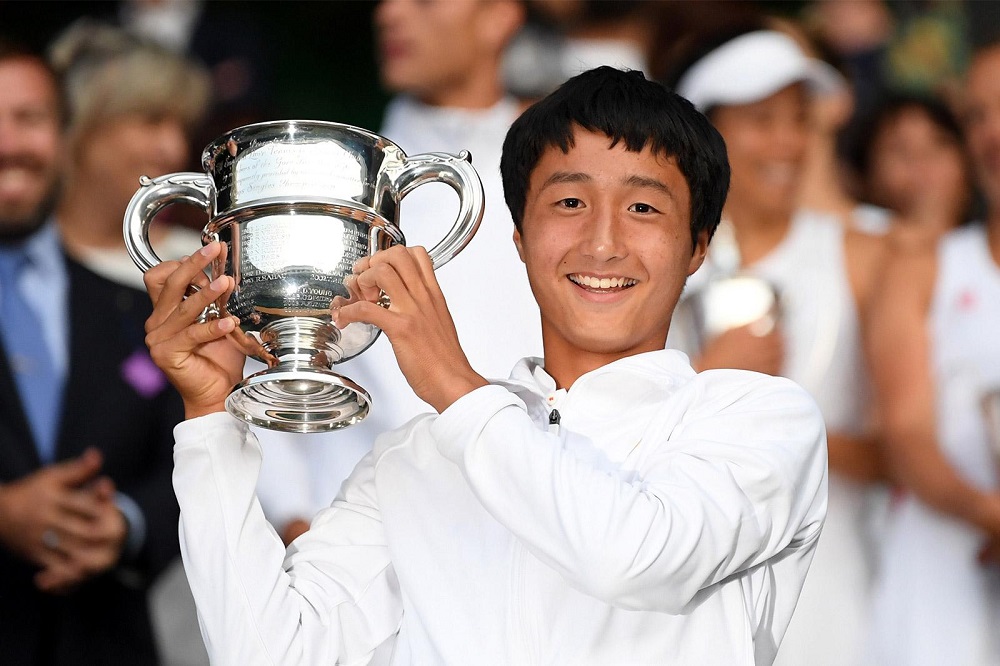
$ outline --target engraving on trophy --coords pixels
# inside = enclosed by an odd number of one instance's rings
[[[307,144],[267,143],[245,153],[237,160],[234,181],[233,203],[240,203],[272,197],[289,196],[332,196],[334,192],[358,195],[364,192],[365,170],[360,160],[333,142]]]
[[[380,329],[358,321],[339,329],[330,320],[335,297],[351,298],[349,278],[357,261],[405,240],[398,221],[399,202],[407,193],[426,182],[445,182],[459,194],[460,210],[451,230],[428,251],[435,269],[449,260],[467,244],[482,218],[483,190],[466,154],[430,153],[408,157],[388,140],[359,128],[329,122],[290,120],[256,124],[234,129],[207,146],[202,154],[203,173],[185,173],[144,180],[126,210],[124,229],[126,248],[143,272],[161,262],[147,242],[151,216],[165,205],[182,201],[200,206],[210,217],[202,235],[203,244],[218,240],[224,247],[212,270],[212,277],[230,275],[236,286],[226,302],[218,302],[201,316],[236,315],[241,331],[258,344],[251,356],[269,367],[241,380],[227,399],[226,408],[237,417],[263,427],[296,432],[317,432],[350,426],[368,415],[371,398],[365,389],[332,369],[335,364],[361,354],[375,342]]]

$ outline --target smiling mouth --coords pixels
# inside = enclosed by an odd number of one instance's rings
[[[599,277],[580,274],[571,274],[566,277],[573,283],[590,291],[603,292],[611,292],[631,288],[638,282],[636,279],[624,277]]]

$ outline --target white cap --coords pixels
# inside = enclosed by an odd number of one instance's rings
[[[814,93],[822,95],[838,91],[846,85],[840,74],[832,67],[821,61],[807,57],[791,37],[776,31],[757,31],[734,38],[704,56],[688,69],[676,86],[676,92],[690,101],[701,111],[720,105],[735,105],[752,103],[766,98],[788,86],[800,82],[806,83]]]

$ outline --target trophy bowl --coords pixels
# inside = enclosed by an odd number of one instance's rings
[[[260,344],[253,357],[269,366],[238,383],[226,400],[227,411],[247,422],[273,430],[309,433],[339,429],[358,423],[369,413],[372,398],[364,388],[332,370],[333,365],[357,356],[372,344],[381,332],[376,326],[358,322],[339,329],[331,322],[331,301],[338,296],[352,300],[344,282],[359,259],[405,241],[398,222],[399,201],[420,184],[443,181],[456,191],[460,204],[456,223],[428,253],[437,269],[466,247],[482,220],[484,201],[482,186],[468,154],[427,153],[408,157],[390,140],[360,128],[331,122],[288,120],[254,124],[231,130],[208,145],[202,153],[203,173],[174,173],[154,179],[143,178],[125,213],[123,233],[130,256],[144,272],[161,262],[149,244],[149,225],[161,208],[174,203],[189,203],[204,209],[209,218],[202,235],[203,244],[221,240],[224,250],[211,266],[212,277],[232,276],[236,287],[228,298],[207,309],[202,317],[237,316],[241,329]]]

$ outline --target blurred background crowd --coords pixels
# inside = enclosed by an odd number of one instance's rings
[[[522,109],[576,73],[602,64],[639,70],[681,93],[710,118],[725,139],[734,174],[729,199],[707,263],[689,282],[667,342],[687,352],[696,368],[738,367],[791,377],[813,394],[827,422],[830,469],[829,518],[777,664],[1000,666],[1000,83],[1000,3],[954,0],[651,1],[646,0],[384,0],[380,2],[212,2],[173,0],[66,3],[0,0],[0,508],[0,664],[207,664],[189,591],[177,556],[177,509],[170,487],[171,426],[183,417],[178,401],[144,351],[142,325],[150,309],[121,235],[122,216],[140,177],[199,169],[202,146],[241,124],[286,118],[338,121],[379,131],[409,153],[471,150],[486,192],[486,218],[472,245],[439,275],[472,365],[487,376],[505,376],[517,358],[542,352],[536,312],[513,243],[497,168],[505,130]],[[386,401],[361,426],[328,435],[291,436],[259,431],[265,450],[259,497],[278,535],[287,543],[303,532],[380,431],[397,426],[426,407],[409,392],[385,343],[345,365],[344,371]],[[400,223],[411,244],[434,241],[454,217],[453,194],[429,185],[404,200]],[[149,237],[162,258],[179,258],[200,247],[201,210],[176,205],[158,215]]]

